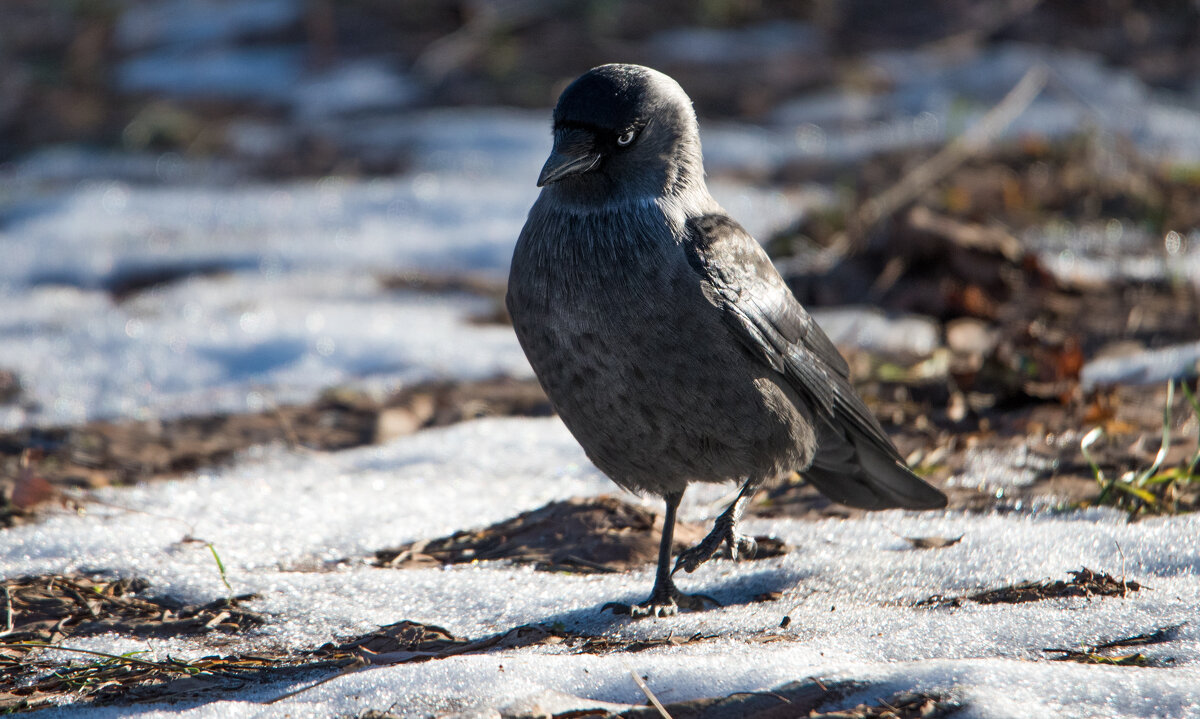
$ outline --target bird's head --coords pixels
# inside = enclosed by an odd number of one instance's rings
[[[555,186],[555,190],[585,202],[607,202],[616,197],[655,197],[681,190],[694,182],[702,182],[703,173],[697,122],[691,102],[678,83],[666,75],[639,65],[613,64],[596,67],[572,82],[562,93],[554,111],[554,147],[538,178],[538,187]]]

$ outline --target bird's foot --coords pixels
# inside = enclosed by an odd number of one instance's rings
[[[624,615],[635,618],[675,616],[680,610],[695,611],[704,610],[710,606],[717,607],[721,606],[720,602],[709,596],[701,594],[685,594],[678,591],[675,587],[671,586],[667,591],[656,590],[649,599],[639,604],[634,605],[612,602],[605,604],[600,611],[610,610],[616,615]]]
[[[752,559],[757,551],[757,543],[752,537],[738,533],[732,523],[726,523],[718,520],[712,531],[697,545],[680,553],[671,574],[682,568],[689,574],[717,554],[723,544],[728,546],[729,558],[736,560],[743,558]]]

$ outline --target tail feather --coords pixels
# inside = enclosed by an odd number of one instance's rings
[[[944,494],[908,469],[892,447],[889,452],[869,439],[826,425],[818,431],[817,455],[812,464],[802,475],[831,500],[854,507],[871,510],[893,508],[920,509],[933,509],[945,507],[948,500]]]

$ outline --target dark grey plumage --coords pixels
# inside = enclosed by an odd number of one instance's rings
[[[762,483],[798,471],[832,500],[867,509],[943,507],[945,496],[909,471],[886,434],[850,386],[845,360],[787,287],[758,243],[713,200],[705,187],[697,124],[689,99],[674,80],[649,68],[608,64],[585,73],[564,91],[554,111],[554,149],[537,182],[543,187],[517,243],[510,274],[507,304],[518,338],[550,400],[593,462],[621,487],[663,495],[668,507],[654,591],[641,606],[609,605],[634,615],[661,614],[702,605],[702,599],[678,593],[671,578],[670,557],[675,510],[688,483],[743,480],[742,491],[702,543],[682,554],[674,567],[692,571],[727,543],[733,555],[753,552],[753,541],[735,532],[744,505]]]

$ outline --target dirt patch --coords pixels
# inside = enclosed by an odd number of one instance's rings
[[[313,656],[333,661],[344,666],[393,664],[444,658],[461,654],[478,653],[496,648],[513,648],[544,644],[559,644],[574,638],[572,634],[538,625],[523,625],[479,639],[473,640],[456,637],[443,628],[409,621],[401,621],[340,644],[327,644],[313,652]]]
[[[22,395],[20,380],[14,372],[7,370],[0,369],[0,405],[7,404],[13,404],[19,401]]]
[[[960,703],[940,695],[911,692],[904,692],[892,696],[885,700],[879,700],[879,704],[861,704],[851,709],[822,713],[809,714],[809,719],[936,719],[949,716],[964,707]]]
[[[216,632],[241,633],[261,625],[266,619],[239,606],[254,595],[227,598],[203,604],[188,605],[166,597],[148,595],[149,583],[141,579],[109,579],[83,576],[47,575],[6,579],[0,587],[0,677],[0,713],[30,710],[60,701],[69,695],[88,702],[133,701],[189,696],[206,686],[240,687],[246,671],[274,665],[274,660],[250,658],[220,659],[215,657],[187,663],[173,661],[155,662],[138,659],[135,655],[118,656],[72,648],[76,654],[103,659],[84,663],[50,662],[37,658],[38,650],[48,646],[63,647],[62,642],[70,638],[112,632],[138,637],[193,635]]]
[[[1173,660],[1169,658],[1150,657],[1140,652],[1123,652],[1130,647],[1138,647],[1163,643],[1173,640],[1185,624],[1177,624],[1142,634],[1130,636],[1091,645],[1080,645],[1084,648],[1046,648],[1043,652],[1056,655],[1050,658],[1054,661],[1069,661],[1078,663],[1120,666],[1157,667],[1169,665]]]
[[[1104,654],[1087,650],[1057,649],[1045,649],[1044,652],[1058,654],[1051,657],[1051,661],[1068,661],[1077,663],[1116,666],[1126,666],[1147,667],[1160,666],[1140,652],[1125,654]]]
[[[951,510],[1002,513],[1035,509],[1071,509],[1106,504],[1128,510],[1131,517],[1196,511],[1200,506],[1200,477],[1187,472],[1197,453],[1196,413],[1179,390],[1171,404],[1171,447],[1157,475],[1145,484],[1142,496],[1115,488],[1106,494],[1080,444],[1085,433],[1098,426],[1106,435],[1089,450],[1099,469],[1109,478],[1119,478],[1151,468],[1162,443],[1163,411],[1168,405],[1165,387],[1114,387],[1079,396],[970,415],[956,423],[947,417],[949,405],[918,395],[910,384],[869,380],[860,385],[863,394],[917,472],[947,493]],[[797,477],[759,493],[749,510],[754,516],[803,518],[860,517],[866,513],[831,502]],[[953,383],[948,379],[941,395],[948,397]]]
[[[46,644],[55,643],[67,638],[113,632],[139,637],[168,636],[214,632],[240,633],[261,625],[265,621],[262,616],[241,607],[241,603],[256,596],[246,595],[222,599],[203,604],[188,605],[166,597],[148,595],[149,582],[139,578],[114,579],[64,575],[40,575],[4,580],[0,587],[0,610],[3,614],[5,653],[20,652],[10,645],[29,642]]]
[[[141,660],[133,656],[95,654],[104,657],[101,661],[60,663],[32,660],[22,662],[19,667],[0,663],[8,674],[0,683],[0,713],[17,713],[66,704],[71,706],[121,704],[191,700],[244,688],[248,683],[284,678],[299,671],[310,671],[311,667],[283,667],[269,658],[249,657],[209,657],[188,662],[169,660],[160,662]]]
[[[1080,388],[1080,373],[1089,358],[1139,352],[1200,339],[1200,288],[1168,275],[1137,280],[1116,270],[1133,257],[1170,266],[1170,252],[1181,252],[1184,229],[1200,224],[1200,186],[1190,174],[1171,170],[1092,136],[1059,143],[1029,141],[988,148],[867,224],[861,215],[926,157],[918,150],[868,159],[856,175],[857,188],[836,207],[807,215],[799,226],[769,242],[798,298],[810,307],[870,302],[893,312],[916,312],[941,322],[942,345],[928,357],[902,358],[857,354],[850,357],[860,392],[913,464],[938,485],[974,467],[971,455],[980,450],[1021,451],[1045,460],[1024,486],[948,486],[952,509],[1019,509],[1032,503],[1068,507],[1097,503],[1102,493],[1077,442],[1091,427],[1102,426],[1111,441],[1100,464],[1122,472],[1151,465],[1156,452],[1164,403],[1162,387]],[[1107,493],[1101,500],[1142,514],[1193,511],[1200,505],[1200,476],[1183,481],[1155,483],[1144,495]],[[763,514],[850,516],[810,495],[783,496],[777,490]],[[1115,270],[1113,277],[1057,276],[1042,262],[1075,255]],[[1172,426],[1178,448],[1196,453],[1196,431],[1181,432],[1196,415],[1176,396]],[[809,162],[777,177],[782,182],[824,180]],[[1169,458],[1166,467],[1185,468],[1178,456]],[[1075,433],[1074,443],[1061,441],[1066,433]],[[845,251],[817,253],[832,245]]]
[[[654,648],[679,646],[714,639],[716,635],[705,635],[699,633],[689,636],[678,636],[671,634],[661,637],[633,640],[627,640],[606,636],[598,636],[578,637],[572,645],[581,653],[598,654],[605,654],[619,652],[638,652]]]
[[[488,300],[491,306],[487,312],[471,317],[471,321],[476,324],[512,325],[505,303],[507,280],[476,275],[439,275],[422,272],[406,272],[379,277],[380,286],[390,290],[419,292],[425,294],[465,294],[477,296]]]
[[[912,537],[901,535],[897,535],[909,544],[912,548],[924,550],[929,549],[940,549],[953,546],[961,541],[963,534],[956,537],[928,536]]]
[[[231,273],[236,267],[235,263],[222,264],[218,263],[201,263],[192,265],[148,267],[143,269],[129,269],[113,273],[103,281],[103,286],[110,294],[115,302],[124,302],[144,292],[160,287],[195,277],[214,277]]]
[[[322,451],[345,449],[389,440],[422,429],[489,415],[543,416],[553,411],[536,381],[502,377],[468,382],[431,381],[400,390],[381,401],[350,390],[330,390],[309,404],[280,407],[259,413],[214,415],[155,421],[92,422],[80,426],[52,429],[26,429],[0,434],[0,527],[15,525],[36,516],[36,509],[45,502],[78,500],[71,491],[161,479],[229,462],[237,453],[259,445],[282,444]]]
[[[456,637],[443,628],[409,621],[401,621],[340,644],[329,643],[316,650],[315,655],[341,662],[370,657],[373,663],[393,663],[446,656],[456,653],[471,644],[470,640]]]
[[[862,687],[850,682],[827,683],[810,679],[786,684],[767,691],[755,692],[741,692],[718,698],[710,698],[665,704],[664,709],[673,719],[716,719],[720,717],[744,717],[748,719],[783,719],[787,717],[806,717],[816,715],[817,708]],[[663,715],[655,706],[649,706],[629,710],[618,715],[622,719],[660,719]],[[556,719],[564,716],[556,715]]]
[[[479,530],[464,530],[442,538],[420,541],[376,552],[375,565],[385,567],[412,567],[502,559],[533,565],[540,570],[585,573],[624,571],[656,562],[662,527],[662,516],[610,496],[599,496],[555,502]],[[681,551],[699,542],[708,531],[703,525],[678,521],[675,532],[675,552]],[[788,551],[781,541],[769,537],[756,537],[759,548],[756,558],[778,556]]]
[[[1068,597],[1092,597],[1123,596],[1147,588],[1133,580],[1117,579],[1106,573],[1098,573],[1086,568],[1070,572],[1070,580],[1046,580],[1023,582],[960,597],[949,597],[937,595],[918,602],[916,606],[939,607],[960,607],[965,600],[983,604],[1014,604]]]
[[[1030,582],[1021,583],[978,593],[967,597],[972,601],[983,604],[993,604],[998,603],[1015,604],[1054,598],[1105,596],[1125,596],[1130,592],[1135,592],[1144,588],[1134,580],[1118,580],[1106,573],[1097,573],[1085,567],[1079,570],[1069,572],[1071,579],[1066,581],[1062,580]]]
[[[957,703],[937,695],[909,692],[897,694],[874,705],[862,704],[850,709],[827,712],[819,711],[821,707],[862,688],[861,684],[850,682],[823,682],[814,678],[790,683],[767,691],[741,692],[718,698],[710,698],[665,704],[662,710],[675,719],[725,719],[732,717],[751,719],[789,719],[795,717],[808,717],[812,719],[934,719],[948,716],[962,707]],[[664,715],[655,705],[633,709],[614,715],[602,710],[580,710],[554,715],[554,719],[615,716],[621,719],[659,719]]]
[[[0,646],[0,713],[16,713],[69,702],[76,704],[126,704],[215,697],[244,688],[247,684],[277,681],[305,674],[322,673],[327,676],[296,691],[277,696],[275,701],[300,693],[343,674],[374,666],[424,661],[495,649],[561,643],[574,636],[529,624],[472,641],[456,637],[439,627],[404,620],[342,643],[331,643],[313,651],[290,654],[265,652],[221,657],[214,656],[186,662],[174,660],[154,661],[138,658],[136,654],[116,655],[66,647],[56,643],[51,648],[83,655],[89,662],[64,662],[39,659],[33,654],[48,644],[19,644],[29,640],[10,635],[10,643]],[[136,628],[124,615],[103,629],[127,633]],[[111,583],[100,590],[125,599],[120,583]],[[87,584],[75,581],[69,585],[76,590],[90,591]],[[220,627],[207,628],[198,624],[202,632]],[[139,615],[134,620],[153,621]],[[96,604],[90,597],[83,602]]]

